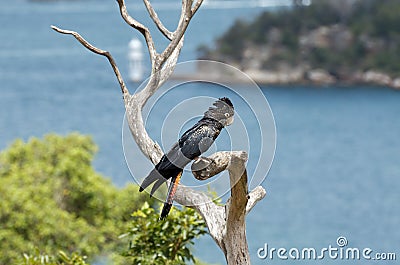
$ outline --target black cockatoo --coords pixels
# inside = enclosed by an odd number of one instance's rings
[[[178,142],[174,144],[169,152],[162,157],[160,161],[143,181],[139,190],[141,192],[155,181],[150,193],[150,197],[166,180],[171,179],[166,200],[161,213],[160,219],[164,219],[168,214],[172,206],[174,195],[178,186],[184,167],[192,160],[196,158],[209,149],[224,127],[232,124],[234,116],[234,110],[232,102],[228,98],[224,97],[218,99],[204,114],[204,116],[191,128],[182,135]]]

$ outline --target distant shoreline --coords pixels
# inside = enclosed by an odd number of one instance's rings
[[[304,85],[325,86],[338,85],[342,86],[373,85],[392,88],[396,90],[400,90],[400,77],[394,78],[383,72],[370,70],[363,72],[359,71],[354,74],[350,74],[344,79],[333,76],[323,69],[315,69],[307,70],[295,68],[283,71],[253,70],[243,70],[244,75],[238,75],[238,73],[227,69],[211,68],[209,64],[202,65],[202,60],[197,63],[197,69],[192,72],[184,73],[176,72],[169,78],[172,80],[182,80],[186,81],[203,80],[211,82],[234,84],[241,84],[248,83],[253,81],[260,85],[280,85],[284,86],[293,85]]]

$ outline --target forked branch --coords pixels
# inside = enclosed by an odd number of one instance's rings
[[[118,3],[121,16],[128,25],[129,25],[140,32],[144,37],[146,42],[152,63],[156,60],[156,56],[157,54],[153,40],[150,32],[148,28],[129,15],[124,0],[117,0]]]
[[[149,0],[143,0],[143,1],[150,16],[155,24],[162,34],[170,40],[172,40],[173,36],[173,33],[166,28],[161,21],[158,16],[154,9]]]

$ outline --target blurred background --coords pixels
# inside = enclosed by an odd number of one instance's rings
[[[400,123],[397,116],[400,112],[400,63],[400,29],[400,2],[393,0],[240,1],[210,1],[205,2],[193,19],[186,33],[180,62],[201,58],[222,61],[235,66],[247,73],[258,82],[272,109],[277,129],[277,148],[271,170],[262,184],[267,191],[267,197],[257,205],[247,218],[247,235],[252,264],[285,264],[293,261],[273,259],[260,260],[256,251],[267,243],[271,248],[313,247],[317,249],[335,245],[339,235],[347,238],[349,247],[370,248],[375,252],[396,252],[400,243],[400,192]],[[104,184],[121,189],[134,181],[125,163],[121,138],[124,110],[121,93],[114,75],[106,59],[88,52],[72,37],[58,34],[51,30],[50,25],[77,31],[94,45],[112,53],[125,79],[129,80],[129,43],[134,37],[144,44],[141,36],[123,22],[116,2],[103,0],[55,1],[0,1],[0,21],[3,26],[0,32],[0,148],[4,150],[0,161],[1,191],[0,236],[1,256],[9,255],[7,250],[25,244],[25,240],[42,241],[33,235],[23,238],[26,232],[18,222],[36,224],[46,218],[46,213],[37,220],[28,219],[31,212],[23,207],[30,201],[39,209],[49,207],[37,205],[33,197],[24,197],[25,189],[34,192],[41,189],[41,182],[22,181],[24,174],[40,178],[43,165],[36,165],[38,171],[21,171],[20,161],[34,158],[22,155],[22,142],[15,143],[16,138],[25,141],[51,133],[66,135],[74,131],[91,136],[98,149],[93,161],[94,172],[84,173],[104,176],[111,181]],[[192,248],[195,256],[208,263],[225,264],[224,256],[208,236],[202,236]],[[150,27],[159,52],[167,42],[157,31],[140,1],[126,1],[131,15]],[[179,20],[180,2],[154,1],[154,7],[168,28],[173,29]],[[183,99],[210,94],[224,94],[223,87],[193,85],[180,91],[179,96]],[[61,151],[70,146],[81,145],[91,154],[95,153],[93,146],[82,144],[92,141],[77,137],[59,146]],[[154,116],[148,126],[149,134],[161,143],[160,127],[163,121]],[[143,62],[144,76],[150,72],[146,51],[143,47]],[[177,102],[165,100],[159,108],[172,109]],[[253,90],[237,84],[242,93],[252,96]],[[72,152],[72,156],[92,162],[86,155]],[[134,92],[141,82],[129,82],[129,89]],[[62,230],[64,223],[56,223],[44,224]],[[53,135],[47,141],[48,145],[61,141]],[[338,260],[321,260],[320,264],[335,264]],[[49,170],[53,181],[61,172]],[[348,264],[365,264],[364,260],[350,260]],[[150,162],[137,167],[151,168]],[[178,127],[171,137],[177,139]],[[47,238],[46,244],[55,244]],[[12,218],[18,212],[19,219]],[[81,230],[78,225],[72,231]]]

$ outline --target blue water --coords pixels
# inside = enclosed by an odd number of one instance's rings
[[[297,248],[312,247],[319,249],[331,245],[335,247],[337,237],[346,236],[349,247],[370,248],[375,252],[396,252],[399,257],[400,235],[400,136],[400,93],[387,88],[365,87],[303,87],[269,87],[263,89],[274,113],[277,132],[277,146],[274,163],[263,185],[267,191],[267,197],[257,205],[247,218],[247,233],[252,264],[309,264],[310,261],[281,261],[277,258],[262,260],[257,257],[257,250],[267,243],[271,247]],[[16,138],[40,137],[49,132],[66,133],[74,131],[92,135],[100,150],[95,160],[95,168],[120,186],[133,181],[124,160],[121,141],[121,130],[124,111],[121,95],[114,76],[105,58],[90,53],[77,44],[73,37],[56,34],[50,28],[51,24],[70,29],[75,29],[98,47],[109,50],[119,64],[123,75],[127,75],[126,51],[129,40],[134,36],[141,37],[125,25],[119,15],[115,1],[30,2],[18,0],[12,2],[0,1],[0,22],[3,26],[0,33],[0,149],[4,148]],[[235,9],[203,9],[199,11],[189,28],[181,60],[195,59],[197,45],[202,43],[209,44],[238,17],[250,18],[263,10],[254,8]],[[195,255],[208,262],[224,263],[224,256],[209,238],[205,237],[194,246]],[[161,6],[159,14],[170,26],[175,24],[178,10],[169,6]],[[132,14],[145,23],[149,23],[141,3],[136,6],[127,1]],[[148,127],[150,134],[158,139],[160,121],[154,120]],[[186,89],[179,94],[183,99],[200,95],[199,89]],[[345,261],[350,264],[396,264],[388,261]],[[341,260],[326,259],[312,262],[323,264],[343,264]],[[200,94],[223,93],[223,89],[207,87]],[[156,42],[161,42],[162,36],[154,35]],[[167,103],[166,107],[173,108],[173,102]],[[251,96],[253,92],[249,90],[243,93]],[[137,85],[131,83],[130,87],[133,91]]]

